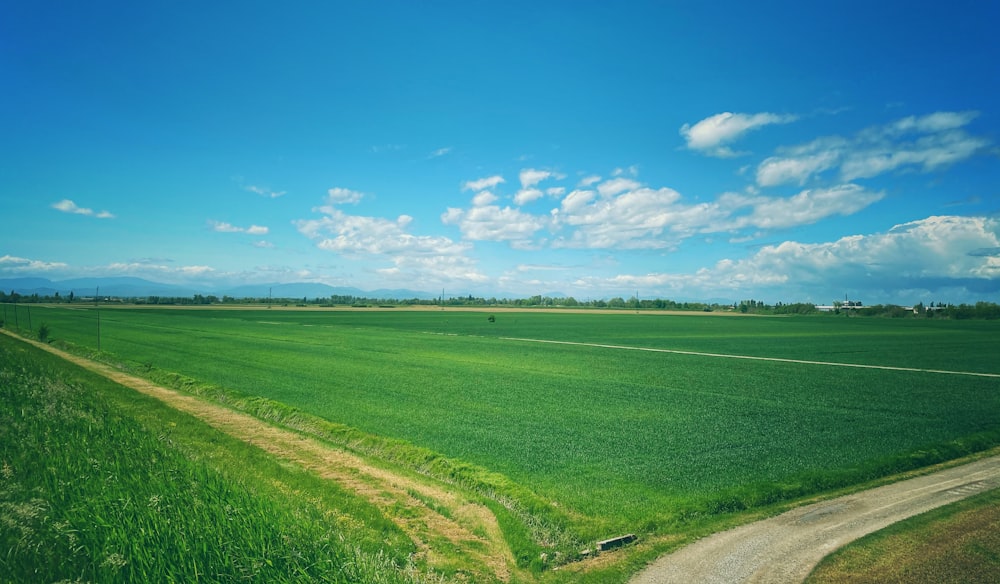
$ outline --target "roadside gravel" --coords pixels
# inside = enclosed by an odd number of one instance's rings
[[[822,558],[851,541],[907,518],[987,490],[1000,487],[1000,455],[949,469],[846,496],[798,508],[778,516],[712,535],[656,560],[631,580],[630,584],[702,583],[707,584],[786,584],[802,582]]]

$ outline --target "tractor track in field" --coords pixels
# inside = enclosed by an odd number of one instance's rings
[[[839,367],[909,372],[994,378],[1000,379],[1000,373],[929,369],[882,365],[793,359],[788,358],[703,352],[684,350],[582,342],[510,337],[498,337],[502,340],[520,342],[591,347],[598,348],[684,355],[717,358],[774,362]]]
[[[277,426],[219,404],[164,387],[112,367],[0,329],[2,333],[46,351],[133,390],[155,398],[173,408],[191,415],[233,437],[251,444],[283,460],[291,462],[364,498],[378,507],[412,539],[429,567],[447,564],[449,559],[436,553],[435,546],[446,543],[453,553],[463,553],[480,571],[469,575],[476,581],[484,578],[506,582],[510,580],[515,562],[493,513],[483,505],[466,499],[443,485],[408,477],[373,465],[356,455],[303,434]],[[447,510],[447,516],[431,506]]]

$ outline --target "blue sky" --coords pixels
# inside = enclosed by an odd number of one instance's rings
[[[215,289],[238,284],[300,282],[492,296],[562,293],[582,299],[621,296],[828,303],[845,295],[870,303],[1000,301],[1000,47],[994,36],[1000,5],[990,2],[762,2],[92,2],[6,2],[0,25],[0,157],[0,277],[130,276]]]

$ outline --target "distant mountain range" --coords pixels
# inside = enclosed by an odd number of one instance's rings
[[[57,293],[67,297],[71,292],[78,297],[93,297],[99,290],[102,297],[143,298],[151,296],[172,297],[190,297],[197,294],[221,296],[230,296],[234,298],[306,298],[311,299],[329,297],[333,295],[391,299],[434,299],[437,295],[405,289],[381,289],[367,291],[352,287],[335,287],[320,283],[281,283],[239,286],[225,289],[210,289],[159,283],[135,277],[108,277],[104,278],[84,278],[56,281],[40,278],[22,278],[0,279],[0,289],[5,293],[15,292],[21,295],[53,296]]]

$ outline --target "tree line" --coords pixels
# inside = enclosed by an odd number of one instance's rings
[[[51,295],[20,294],[11,289],[10,293],[0,290],[0,303],[28,304],[39,303],[124,303],[142,305],[182,305],[252,304],[286,306],[397,306],[489,307],[587,308],[633,310],[668,310],[702,312],[722,311],[764,315],[807,314],[819,313],[816,305],[811,303],[767,303],[761,300],[749,299],[734,303],[685,302],[659,298],[641,299],[635,296],[580,300],[570,296],[535,295],[521,298],[462,296],[405,299],[344,295],[309,298],[273,298],[267,297],[245,298],[198,294],[180,297],[160,296],[128,297],[78,297],[72,292],[64,296],[57,292]],[[847,306],[841,304],[833,314],[843,314],[900,318],[909,317],[961,319],[1000,319],[1000,305],[992,302],[981,301],[974,304],[954,304],[935,302],[925,305],[921,302],[911,308],[894,305],[880,305],[862,306],[860,302]]]

